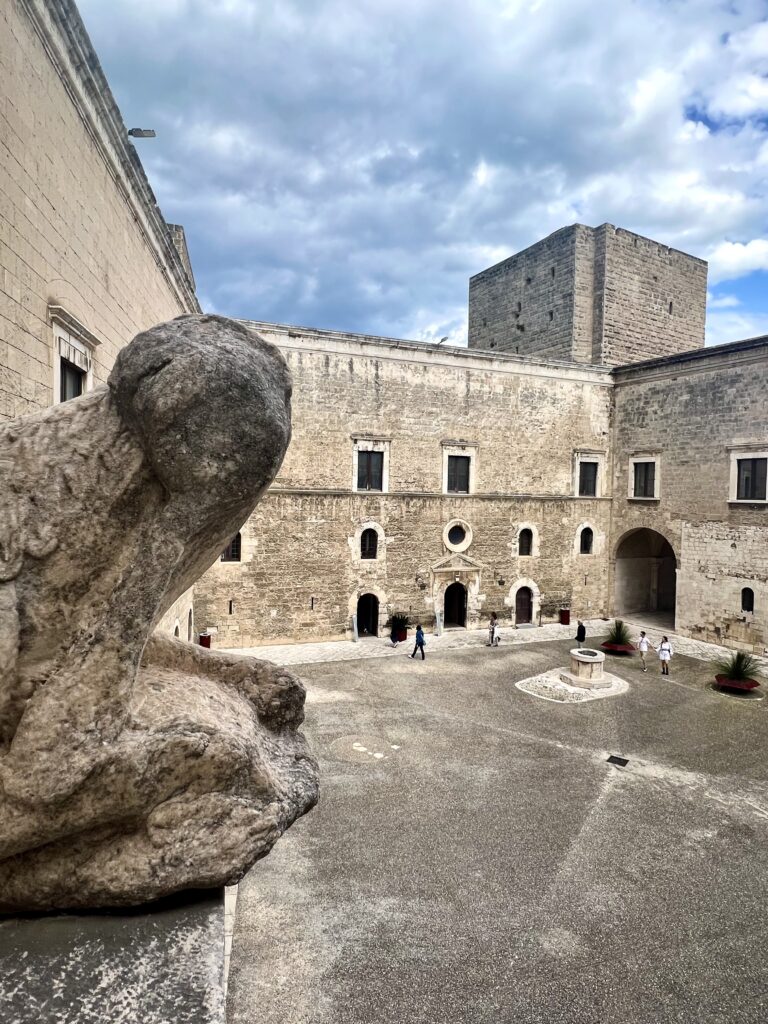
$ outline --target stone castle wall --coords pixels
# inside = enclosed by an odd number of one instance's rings
[[[458,518],[471,529],[472,541],[463,553],[481,568],[463,567],[458,574],[468,587],[470,624],[482,621],[494,609],[506,623],[514,619],[514,587],[530,579],[544,621],[554,619],[561,605],[592,614],[604,612],[607,599],[604,551],[609,529],[609,499],[574,497],[573,449],[607,450],[610,396],[609,379],[605,372],[549,365],[531,366],[524,361],[420,345],[370,344],[338,335],[272,331],[261,325],[258,332],[281,346],[294,377],[293,440],[275,484],[242,531],[242,562],[217,562],[196,587],[195,616],[199,628],[216,627],[216,646],[248,645],[268,640],[345,636],[361,593],[372,592],[380,599],[381,626],[392,611],[402,610],[431,623],[450,575],[435,575],[432,568],[451,551],[443,543],[444,528]],[[353,438],[382,438],[388,445],[389,488],[385,495],[353,491]],[[472,453],[475,463],[472,495],[443,494],[443,450]],[[381,529],[378,559],[360,559],[360,532],[369,523]],[[595,554],[577,555],[578,529],[588,522],[595,532]],[[532,555],[518,556],[517,533],[527,525],[537,534]]]
[[[576,271],[576,248],[588,229],[575,225],[560,230],[532,246],[471,278],[469,284],[469,347],[530,355],[544,359],[572,360],[574,326],[574,278]],[[583,311],[578,309],[579,331],[591,330],[591,321],[585,325],[582,320]]]
[[[644,528],[658,532],[671,543],[678,562],[676,612],[677,626],[688,635],[712,641],[761,647],[768,628],[768,542],[768,504],[732,502],[731,461],[740,451],[768,449],[768,339],[725,346],[615,371],[616,385],[613,442],[613,525],[611,541],[612,573],[618,544],[629,531]],[[658,455],[659,500],[629,499],[629,459]],[[744,630],[740,605],[741,587],[755,579],[755,612]]]
[[[0,9],[0,130],[0,376],[0,420],[37,411],[52,404],[54,377],[54,336],[48,307],[61,306],[99,342],[93,352],[93,384],[104,383],[119,349],[140,330],[198,307],[194,294],[133,150],[74,5],[67,1],[19,0]]]
[[[641,236],[607,224],[594,228],[576,224],[560,230],[525,250],[471,278],[469,294],[469,347],[515,352],[539,358],[553,358],[614,366],[683,352],[703,345],[707,266],[705,262]]]
[[[628,231],[606,224],[596,229],[596,249],[604,254],[603,268],[595,264],[595,302],[602,300],[602,327],[600,351],[595,353],[595,361],[607,365],[622,365],[689,351],[704,346],[707,269],[706,263],[689,255]]]

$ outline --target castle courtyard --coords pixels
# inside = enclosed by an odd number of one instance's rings
[[[407,1024],[459,1020],[466,1024],[498,1022],[665,1024],[679,1021],[762,1023],[768,1013],[767,974],[760,937],[768,888],[768,752],[768,703],[731,697],[711,691],[712,667],[705,659],[676,654],[670,679],[661,679],[655,661],[643,675],[638,658],[611,659],[607,668],[630,684],[626,694],[575,706],[540,700],[515,688],[515,681],[567,664],[570,639],[484,647],[479,632],[453,650],[429,639],[426,662],[412,662],[404,644],[388,655],[292,666],[308,688],[306,729],[322,765],[321,801],[313,813],[301,820],[240,884],[229,983],[230,1024]],[[623,768],[606,762],[611,754],[629,759]]]

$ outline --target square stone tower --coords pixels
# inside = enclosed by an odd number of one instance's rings
[[[472,277],[469,286],[469,347],[516,353],[529,356],[611,366],[631,363],[699,348],[704,344],[707,262],[607,223],[595,228],[577,224],[561,229],[519,253]]]

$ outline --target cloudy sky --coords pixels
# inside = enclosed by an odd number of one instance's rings
[[[78,0],[81,12],[128,125],[155,128],[158,137],[136,142],[166,218],[185,225],[203,308],[256,319],[429,340],[466,341],[467,277],[566,224],[608,221],[710,260],[709,344],[768,332],[768,0],[261,0]]]

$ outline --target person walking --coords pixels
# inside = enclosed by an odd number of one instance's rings
[[[667,636],[663,636],[662,640],[657,649],[661,666],[661,674],[664,676],[669,676],[669,664],[673,653],[672,648]]]
[[[641,631],[637,644],[642,665],[642,671],[647,672],[646,656],[650,646],[650,642],[647,637],[645,631]]]
[[[499,645],[500,638],[499,633],[498,621],[496,613],[492,611],[489,624],[489,638],[487,646],[496,647]]]
[[[582,620],[577,620],[577,631],[575,639],[578,644],[581,645],[585,642],[586,638],[586,628]]]
[[[422,660],[425,660],[425,653],[424,648],[426,642],[422,626],[419,622],[416,629],[414,652],[408,657],[415,658],[417,650],[421,651]]]

